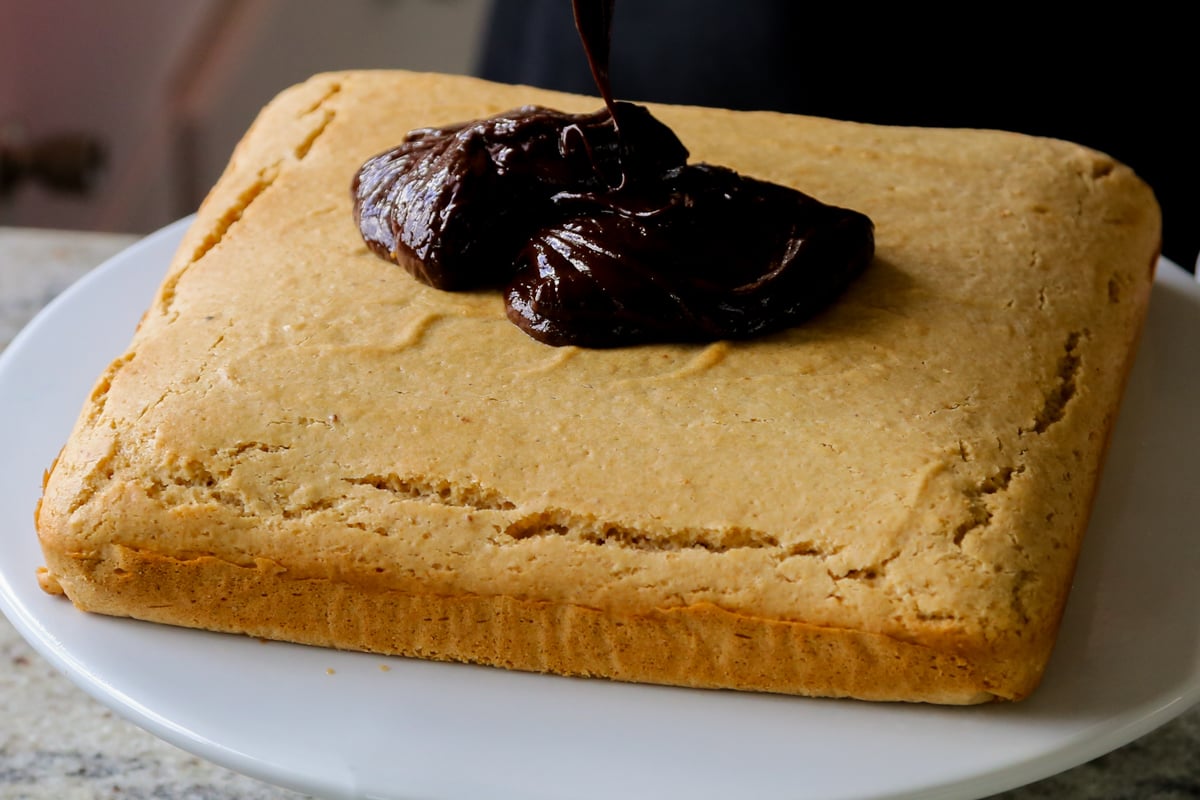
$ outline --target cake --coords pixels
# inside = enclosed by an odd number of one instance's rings
[[[448,76],[384,71],[322,74],[284,92],[261,112],[189,229],[129,347],[99,379],[65,447],[47,473],[36,523],[46,562],[38,580],[85,611],[314,645],[618,680],[797,694],[960,704],[1025,698],[1036,686],[1050,656],[1149,293],[1161,235],[1154,195],[1128,168],[1080,145],[1001,132],[889,128],[777,114],[654,105],[698,161],[720,164],[868,214],[875,223],[875,261],[835,304],[805,324],[749,341],[591,349],[541,345],[508,322],[498,293],[437,291],[369,251],[354,224],[349,187],[358,166],[417,128],[455,123],[531,103],[577,112],[595,110],[598,100]]]

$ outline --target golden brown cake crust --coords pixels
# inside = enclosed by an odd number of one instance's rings
[[[362,160],[397,143],[410,128],[453,123],[533,102],[573,111],[593,110],[596,100],[444,76],[370,72],[321,75],[280,95],[259,117],[201,210],[128,351],[102,376],[48,479],[37,521],[48,569],[41,581],[86,610],[331,646],[639,681],[867,698],[959,703],[1022,698],[1036,686],[1053,644],[1106,444],[1149,294],[1160,231],[1153,195],[1127,168],[1078,145],[1002,133],[882,128],[783,115],[656,107],[699,161],[722,164],[867,213],[876,221],[877,259],[841,302],[808,325],[752,342],[593,351],[542,346],[507,323],[499,295],[432,291],[365,249],[350,214],[349,182]]]

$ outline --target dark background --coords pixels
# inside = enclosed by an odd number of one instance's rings
[[[620,99],[694,104],[739,109],[767,109],[883,124],[1004,129],[1071,140],[1101,150],[1133,167],[1153,188],[1164,211],[1164,255],[1192,270],[1200,247],[1200,206],[1195,199],[1196,155],[1197,71],[1195,27],[1142,9],[1109,16],[1090,4],[1073,16],[1057,15],[1050,6],[1026,8],[958,4],[955,14],[894,6],[882,11],[858,4],[831,6],[778,0],[627,0],[618,3],[614,16],[611,76],[615,95]],[[481,77],[595,95],[568,0],[497,0],[489,21],[478,71]]]

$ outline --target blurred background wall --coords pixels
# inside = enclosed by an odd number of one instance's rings
[[[0,225],[148,232],[195,210],[259,108],[283,88],[323,70],[380,67],[467,73],[473,65],[486,14],[486,0],[75,0],[0,0],[0,147],[21,155],[37,150],[47,159],[86,161],[93,141],[103,150],[103,165],[81,186],[53,188],[44,176],[12,174],[0,186]]]

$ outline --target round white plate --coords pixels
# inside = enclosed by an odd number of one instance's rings
[[[958,708],[873,704],[654,687],[560,678],[332,651],[86,615],[37,589],[34,572],[41,560],[31,519],[43,471],[52,462],[97,374],[124,348],[180,237],[185,220],[143,241],[90,274],[43,311],[0,358],[0,606],[40,652],[98,699],[162,738],[224,766],[294,789],[331,797],[412,798],[825,798],[979,797],[1048,776],[1118,747],[1162,724],[1200,699],[1200,507],[1195,490],[1200,449],[1200,288],[1176,266],[1162,262],[1137,366],[1131,379],[1058,645],[1041,690],[1021,704]]]

